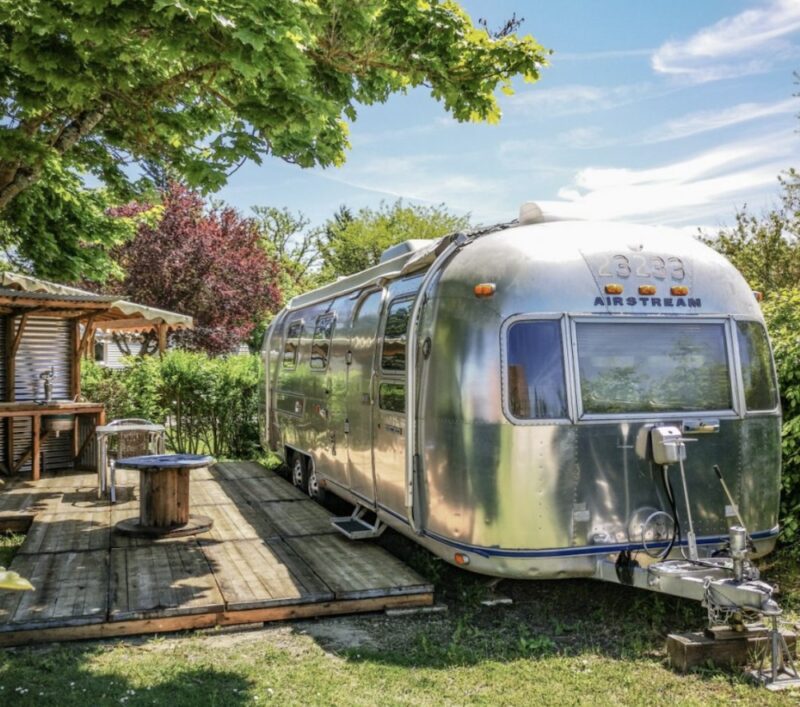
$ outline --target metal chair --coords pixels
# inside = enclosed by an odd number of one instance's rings
[[[117,438],[117,449],[116,458],[121,458],[151,454],[163,454],[165,450],[165,427],[141,418],[128,418],[115,420],[108,424],[96,428],[97,442],[98,498],[108,489],[111,503],[116,503],[116,488],[115,459],[108,460],[108,442],[110,435]],[[107,472],[110,467],[110,489],[108,483]]]

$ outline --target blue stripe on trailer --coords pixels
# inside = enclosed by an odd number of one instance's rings
[[[563,548],[537,549],[509,549],[474,546],[462,543],[449,539],[430,531],[424,530],[422,534],[432,539],[457,549],[485,557],[531,558],[544,557],[566,557],[596,555],[604,555],[624,551],[641,551],[645,549],[643,545],[629,543]],[[697,545],[713,545],[722,543],[728,540],[728,535],[697,537]],[[754,540],[768,539],[777,536],[779,532],[779,526],[768,530],[751,533],[750,537]],[[381,510],[408,525],[408,521],[400,515],[383,505],[378,505]],[[668,547],[669,541],[648,544],[648,548],[656,549]],[[685,547],[689,544],[683,539],[680,543],[676,542],[674,547]]]

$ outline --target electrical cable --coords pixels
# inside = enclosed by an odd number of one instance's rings
[[[664,558],[668,557],[675,545],[676,541],[680,544],[681,535],[680,528],[680,524],[678,518],[673,489],[668,474],[668,465],[662,465],[662,478],[670,508],[672,512],[673,520],[673,531],[671,540],[663,556]]]

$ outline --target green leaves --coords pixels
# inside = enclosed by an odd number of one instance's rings
[[[0,87],[14,117],[0,128],[4,136],[22,135],[43,146],[52,145],[53,137],[78,115],[108,101],[112,109],[91,135],[119,160],[158,159],[172,163],[191,184],[211,189],[223,183],[228,170],[243,157],[272,154],[307,166],[340,164],[348,144],[344,119],[355,120],[356,105],[384,101],[391,93],[424,83],[458,120],[497,120],[500,114],[493,94],[498,87],[509,88],[513,75],[536,78],[547,54],[532,38],[512,35],[496,38],[475,27],[461,8],[451,0],[424,2],[416,0],[332,0],[322,3],[281,0],[146,0],[137,4],[105,0],[7,0],[0,7],[0,34],[7,50],[0,54]],[[3,189],[25,156],[18,146],[0,151],[0,209]],[[75,146],[81,168],[91,170],[95,158]],[[213,139],[220,134],[230,135],[232,147],[223,148]],[[208,165],[203,171],[195,164],[201,153]]]
[[[323,261],[321,281],[330,281],[344,275],[348,275],[377,264],[383,251],[390,246],[406,240],[435,238],[468,227],[469,217],[453,215],[443,206],[428,206],[406,205],[400,200],[391,205],[383,204],[376,210],[367,208],[360,210],[355,217],[345,209],[329,221],[319,239],[319,250]]]

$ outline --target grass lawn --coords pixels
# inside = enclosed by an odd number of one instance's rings
[[[500,590],[514,599],[514,605],[485,608],[478,603],[485,590],[483,579],[449,567],[402,539],[387,533],[381,541],[437,583],[440,600],[448,605],[448,613],[398,617],[375,615],[275,624],[252,631],[201,633],[57,645],[0,651],[0,705],[149,705],[330,704],[334,705],[533,704],[799,704],[800,694],[772,693],[749,684],[735,672],[708,668],[683,677],[667,668],[663,646],[667,631],[700,629],[704,624],[704,610],[696,604],[622,587],[581,580],[502,583]],[[800,575],[794,562],[784,555],[767,568],[767,578],[779,579],[791,619],[800,605]]]

